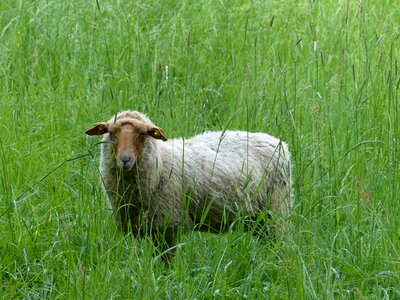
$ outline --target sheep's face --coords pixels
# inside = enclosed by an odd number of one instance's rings
[[[86,131],[86,134],[91,135],[96,135],[109,134],[110,147],[112,148],[112,152],[116,161],[116,165],[120,168],[129,171],[140,159],[143,153],[145,146],[145,140],[149,137],[166,141],[163,131],[158,127],[144,123],[135,119],[127,118],[119,119],[114,123],[108,122],[96,123],[93,127]]]

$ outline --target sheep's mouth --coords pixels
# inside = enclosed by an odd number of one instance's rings
[[[126,172],[130,172],[134,167],[135,164],[130,165],[132,166],[125,166],[121,169]]]

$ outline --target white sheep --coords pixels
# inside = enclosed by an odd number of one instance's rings
[[[125,111],[118,114],[107,122],[97,123],[85,133],[89,135],[104,135],[101,151],[101,176],[113,211],[120,226],[124,232],[130,232],[134,235],[150,234],[163,251],[174,244],[178,228],[206,230],[220,232],[227,229],[238,216],[255,216],[267,212],[271,213],[274,224],[285,224],[277,219],[286,217],[291,207],[291,171],[290,154],[285,143],[265,133],[252,133],[240,131],[229,131],[207,132],[185,140],[180,138],[167,141],[163,131],[152,123],[144,114],[136,111]]]

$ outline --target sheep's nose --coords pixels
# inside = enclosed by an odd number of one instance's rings
[[[124,168],[130,169],[133,165],[133,159],[131,155],[124,153],[122,153],[118,158],[118,163],[119,167]]]
[[[121,158],[122,161],[125,167],[127,164],[128,164],[131,159],[131,157],[126,157],[128,158]]]

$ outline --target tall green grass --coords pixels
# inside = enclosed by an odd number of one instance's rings
[[[0,212],[0,293],[3,298],[100,298],[186,299],[197,298],[236,299],[245,298],[339,299],[344,298],[400,298],[399,181],[399,35],[400,5],[395,1],[151,1],[20,1],[2,0],[0,4]],[[293,231],[291,240],[268,247],[240,231],[219,235],[192,233],[183,237],[172,265],[167,267],[155,256],[150,241],[127,238],[117,230],[100,187],[98,166],[99,148],[95,141],[86,138],[84,132],[93,122],[105,120],[116,112],[127,108],[143,111],[172,138],[225,128],[267,132],[288,142],[292,153],[295,206],[292,213]]]

